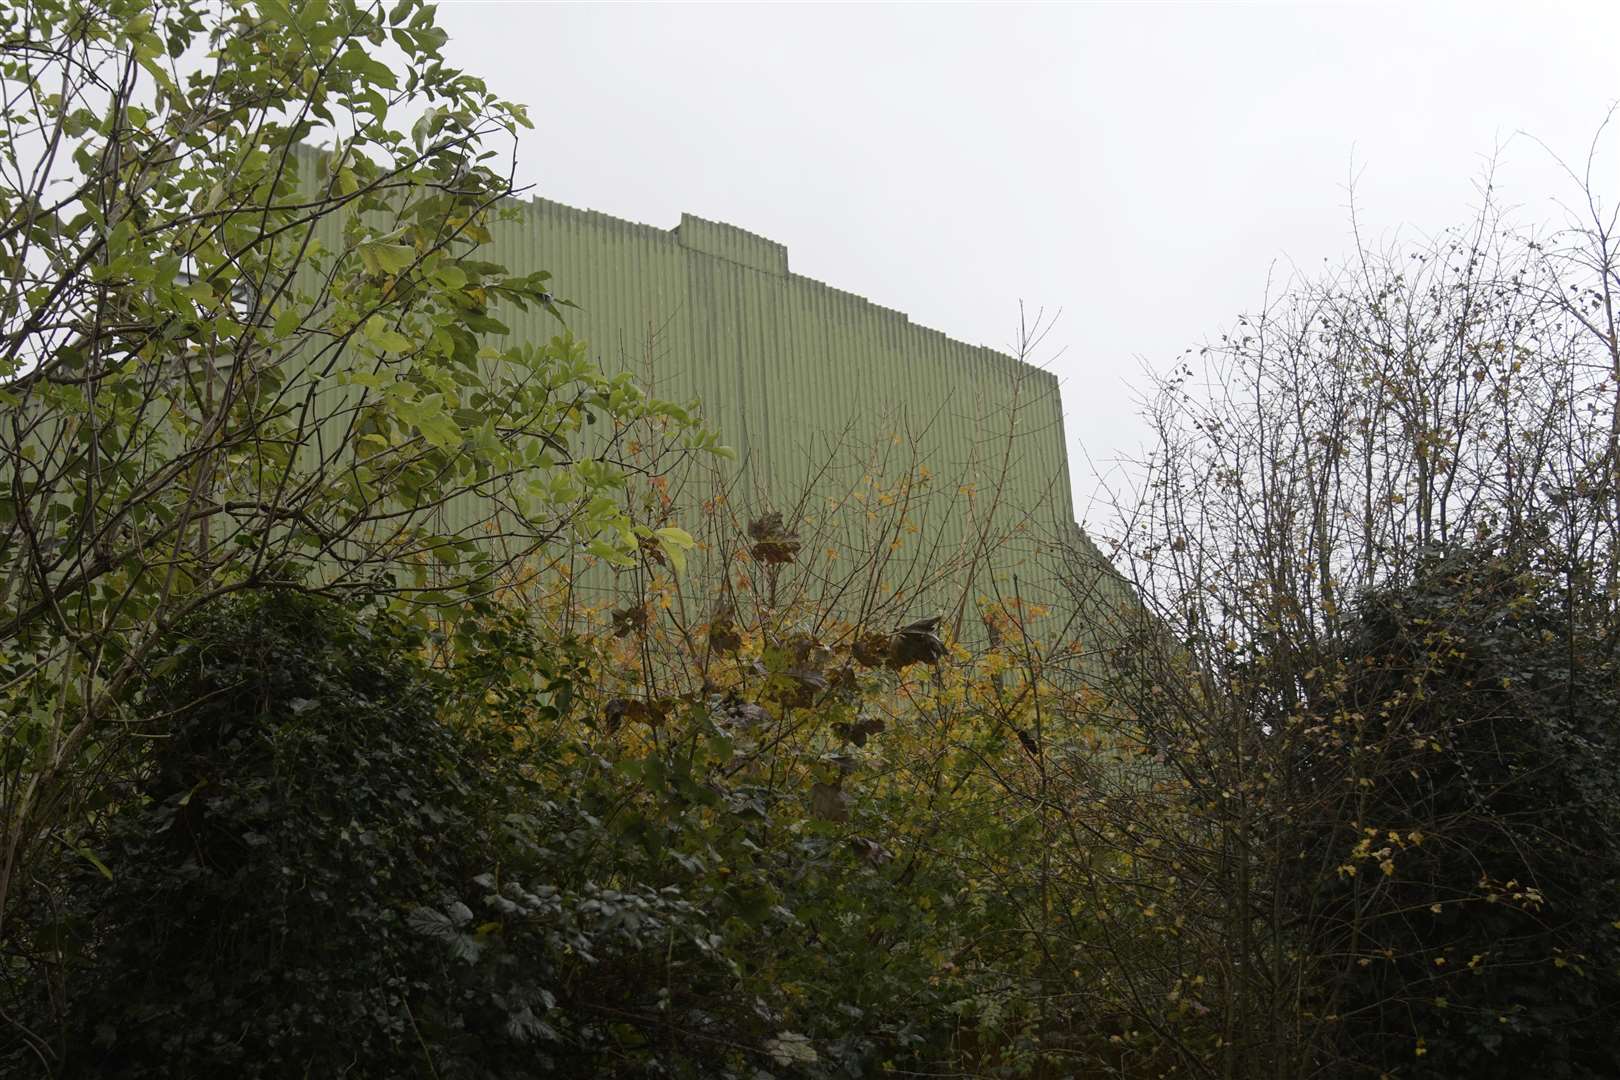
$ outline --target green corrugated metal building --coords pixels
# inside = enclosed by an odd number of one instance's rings
[[[677,226],[666,230],[538,198],[519,204],[514,218],[493,224],[492,258],[518,272],[549,269],[561,295],[580,305],[568,322],[608,370],[631,368],[662,398],[701,398],[707,418],[740,453],[733,501],[750,513],[801,506],[811,523],[821,508],[860,489],[891,487],[907,475],[923,483],[889,586],[907,588],[905,568],[947,556],[974,564],[973,582],[936,583],[923,590],[936,608],[950,606],[953,594],[1012,596],[1014,573],[1026,598],[1053,599],[1052,545],[1078,543],[1089,559],[1099,558],[1075,528],[1057,377],[990,348],[967,345],[864,298],[791,272],[785,246],[739,228],[685,214]],[[546,313],[505,312],[516,337],[552,336],[559,328]],[[847,535],[843,543],[872,542]]]

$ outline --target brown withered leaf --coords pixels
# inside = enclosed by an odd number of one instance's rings
[[[858,694],[859,686],[855,670],[853,665],[846,663],[834,669],[829,676],[829,684],[831,689],[849,697]]]
[[[725,605],[716,611],[710,622],[707,633],[707,637],[711,648],[718,652],[726,654],[734,654],[741,648],[742,639],[735,622],[735,610],[729,605]]]
[[[892,635],[874,632],[864,634],[857,638],[851,647],[851,656],[858,663],[867,668],[877,668],[887,664]]]
[[[796,667],[809,670],[821,671],[832,657],[832,651],[818,640],[807,633],[799,632],[790,636],[784,644],[793,657]]]
[[[835,785],[819,782],[813,784],[810,792],[811,810],[816,817],[826,820],[838,822],[848,821],[849,808],[854,799]]]
[[[863,717],[851,723],[838,722],[833,725],[833,729],[840,737],[858,747],[864,747],[869,737],[884,730],[886,723],[879,717]]]
[[[876,632],[862,634],[851,646],[851,657],[858,663],[867,668],[884,667],[888,662],[893,635]]]
[[[896,630],[891,636],[886,663],[892,669],[897,671],[918,662],[934,665],[947,653],[947,647],[937,632],[942,619],[938,616],[932,616],[906,625]]]
[[[874,866],[879,866],[891,861],[894,857],[893,853],[877,842],[868,838],[858,836],[850,838],[850,845],[856,855]]]
[[[659,727],[666,719],[672,702],[666,698],[650,702],[638,699],[618,697],[609,700],[604,707],[604,715],[607,729],[610,733],[616,730],[626,720],[645,723],[651,727]]]
[[[794,667],[783,674],[803,686],[816,691],[821,691],[827,689],[829,684],[825,675],[812,668]]]
[[[829,684],[825,676],[813,669],[796,667],[782,673],[784,681],[772,696],[784,706],[794,708],[807,708],[813,705],[818,694],[826,690]]]
[[[756,560],[767,565],[789,564],[795,561],[802,545],[798,535],[786,529],[780,512],[774,511],[753,521],[748,526],[747,531],[752,543],[749,549]]]
[[[859,764],[858,759],[842,752],[823,755],[822,759],[824,763],[833,765],[837,770],[840,778],[852,774],[857,768]]]
[[[649,618],[646,605],[633,605],[628,607],[612,610],[611,617],[614,638],[624,638],[633,633],[644,633],[647,627]]]
[[[1041,748],[1029,731],[1023,728],[1014,726],[1014,731],[1022,747],[1031,758],[1039,764],[1042,760]]]
[[[770,717],[766,710],[756,703],[744,701],[734,697],[729,697],[713,708],[713,716],[718,724],[745,729],[769,723]]]

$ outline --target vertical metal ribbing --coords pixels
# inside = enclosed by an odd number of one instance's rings
[[[495,223],[497,255],[516,273],[551,269],[557,292],[583,304],[567,321],[611,371],[628,364],[639,376],[649,333],[659,328],[654,393],[676,399],[699,397],[724,438],[743,452],[779,506],[803,477],[809,450],[819,457],[855,418],[842,453],[845,462],[891,433],[905,436],[932,417],[934,422],[920,448],[934,478],[927,500],[927,537],[907,538],[914,551],[939,536],[952,551],[966,538],[966,522],[953,508],[956,482],[979,480],[981,510],[1002,449],[996,440],[1004,436],[1016,374],[1026,375],[1020,403],[1025,415],[1015,446],[1003,522],[1029,509],[1040,519],[1070,520],[1066,455],[1056,381],[1001,355],[954,341],[895,312],[789,272],[782,246],[726,225],[685,216],[678,232],[641,225],[541,200],[523,206],[517,221]],[[544,312],[513,313],[511,341],[545,340],[558,330]],[[836,478],[841,486],[860,479],[844,470]],[[970,462],[978,476],[963,475]]]

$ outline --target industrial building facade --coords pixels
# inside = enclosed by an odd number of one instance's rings
[[[900,549],[890,586],[925,591],[936,606],[948,606],[952,592],[979,597],[1036,591],[1052,599],[1054,549],[1077,543],[1094,558],[1075,526],[1057,377],[995,350],[963,344],[896,311],[790,271],[786,247],[736,227],[684,214],[678,226],[666,230],[535,198],[494,224],[490,258],[520,272],[550,270],[558,293],[579,306],[567,314],[569,327],[608,371],[630,369],[661,398],[701,400],[706,418],[739,454],[729,492],[749,513],[784,510],[811,518],[836,503],[851,517],[851,498],[891,498],[904,486],[911,501],[905,533],[888,542]],[[515,340],[545,340],[561,329],[547,312],[501,312]],[[958,580],[951,584],[909,572],[922,563],[953,562]],[[876,543],[846,534],[840,544]]]

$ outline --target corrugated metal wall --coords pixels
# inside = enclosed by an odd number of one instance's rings
[[[567,315],[569,327],[608,371],[631,370],[660,398],[701,399],[707,419],[740,454],[729,480],[738,517],[798,506],[814,470],[829,464],[803,509],[812,519],[833,500],[869,485],[874,493],[926,468],[930,476],[892,575],[899,590],[909,572],[944,555],[977,561],[972,581],[926,589],[925,603],[946,609],[953,591],[1011,596],[1013,573],[1027,599],[1053,600],[1056,571],[1047,554],[1055,540],[1095,553],[1075,529],[1057,378],[994,350],[967,345],[859,296],[791,272],[786,247],[734,226],[683,214],[678,226],[666,230],[537,198],[512,205],[510,219],[491,222],[494,240],[487,257],[517,273],[550,270],[557,294],[579,305]],[[546,340],[561,330],[549,313],[498,311],[517,340]],[[853,548],[888,541],[846,511],[840,543]],[[690,526],[701,500],[690,497],[681,523]],[[474,520],[481,509],[468,505],[454,513]],[[985,534],[996,536],[991,550],[981,550]]]
[[[936,496],[927,509],[926,533],[911,546],[937,542],[952,550],[969,539],[972,515],[985,516],[988,493],[1006,469],[997,521],[1028,518],[1028,533],[1045,540],[1072,532],[1073,515],[1057,377],[990,349],[964,344],[913,322],[902,313],[791,272],[786,247],[733,226],[686,215],[673,230],[651,227],[537,198],[521,206],[518,220],[496,224],[492,258],[520,273],[542,268],[554,273],[557,293],[580,305],[569,325],[608,369],[641,368],[650,355],[655,391],[663,397],[701,397],[707,417],[740,453],[746,492],[758,508],[791,506],[801,492],[809,464],[838,443],[852,462],[870,448],[899,443],[905,451],[890,453],[890,472],[915,454],[933,476]],[[517,337],[550,336],[558,329],[545,313],[503,313]],[[1028,553],[1003,544],[995,563],[1006,568]],[[957,491],[971,485],[980,495],[975,508]]]

